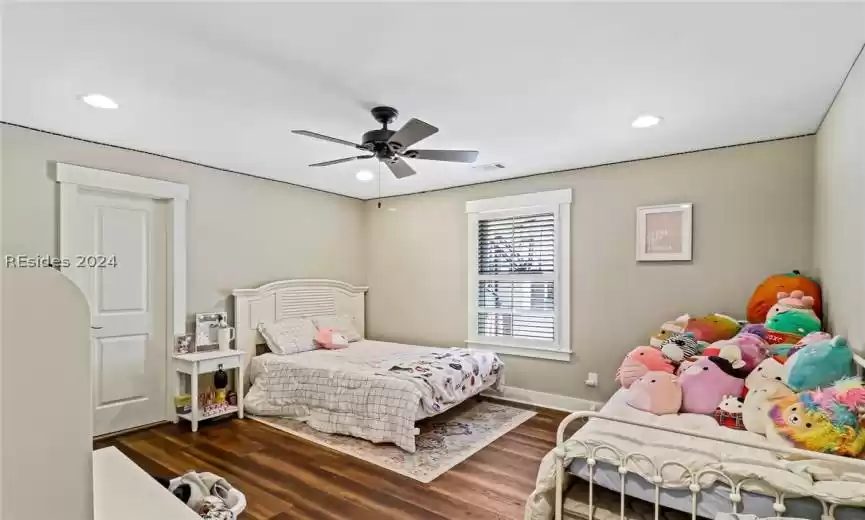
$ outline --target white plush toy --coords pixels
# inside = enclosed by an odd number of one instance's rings
[[[792,395],[793,391],[788,388],[783,382],[772,379],[761,381],[758,387],[754,389],[750,389],[745,398],[742,413],[742,420],[746,430],[751,432],[765,435],[767,432],[768,414],[771,400]]]
[[[745,385],[749,393],[761,387],[767,383],[772,381],[777,382],[783,382],[784,372],[784,365],[773,358],[769,358],[762,361],[746,378]]]
[[[718,356],[729,361],[734,369],[739,369],[744,367],[745,363],[742,357],[741,350],[737,345],[731,343],[729,344],[725,344],[720,348]]]

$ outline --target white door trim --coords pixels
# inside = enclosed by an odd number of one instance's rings
[[[167,311],[166,370],[170,369],[175,334],[184,334],[186,329],[186,266],[187,246],[186,227],[187,201],[189,197],[189,187],[184,184],[62,163],[56,163],[56,178],[60,188],[59,229],[60,233],[59,254],[61,259],[70,258],[71,267],[62,267],[60,271],[84,290],[83,270],[75,268],[70,231],[78,203],[79,187],[94,190],[139,195],[168,202],[169,221],[168,252],[169,257],[167,283],[168,307]],[[173,401],[174,391],[171,374],[167,374],[165,421],[173,417]]]

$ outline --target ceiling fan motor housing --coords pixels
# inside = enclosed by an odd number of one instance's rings
[[[378,129],[366,132],[363,134],[362,141],[363,146],[368,147],[368,145],[373,145],[377,143],[386,143],[390,137],[396,133],[395,131],[386,129]]]

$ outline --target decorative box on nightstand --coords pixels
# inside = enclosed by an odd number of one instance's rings
[[[243,367],[244,353],[234,350],[217,351],[177,354],[173,356],[174,370],[178,378],[183,378],[182,374],[189,374],[191,387],[190,393],[191,399],[191,412],[176,414],[175,423],[181,418],[190,421],[193,433],[197,431],[199,421],[236,413],[239,418],[243,418]],[[200,411],[198,378],[202,374],[217,372],[220,368],[226,371],[231,369],[235,369],[235,386],[237,394],[237,406],[229,406],[216,412],[205,415]]]

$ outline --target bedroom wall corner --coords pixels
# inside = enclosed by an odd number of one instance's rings
[[[814,251],[816,272],[822,286],[825,320],[829,330],[847,337],[860,352],[865,352],[865,204],[865,87],[865,52],[861,52],[816,136],[815,171],[815,228]]]
[[[626,351],[645,342],[662,322],[685,312],[698,313],[721,312],[743,318],[747,302],[755,286],[769,274],[799,269],[806,273],[812,270],[814,137],[808,136],[522,178],[386,199],[382,206],[396,210],[378,209],[375,201],[367,202],[367,282],[368,336],[375,339],[439,346],[463,347],[466,333],[467,225],[464,203],[471,200],[573,187],[571,218],[571,338],[574,355],[569,363],[506,355],[506,385],[532,391],[603,402],[615,390],[614,373]],[[694,202],[694,261],[681,263],[637,263],[634,256],[636,206],[673,202]],[[596,389],[584,386],[589,371],[600,373],[600,384]]]

